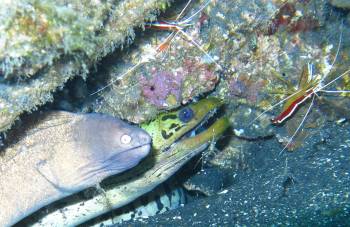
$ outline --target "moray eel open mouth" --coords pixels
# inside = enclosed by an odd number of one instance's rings
[[[220,107],[220,106],[217,107],[209,111],[199,123],[192,129],[174,141],[175,142],[168,147],[163,150],[166,151],[175,146],[182,141],[189,138],[192,138],[207,130],[208,130],[209,127],[214,124],[214,122],[222,116],[222,112],[220,112],[218,111]]]
[[[154,150],[163,151],[167,150],[166,148],[172,147],[180,141],[185,138],[196,135],[204,130],[210,124],[214,122],[218,113],[217,109],[223,104],[218,98],[210,98],[204,99],[197,102],[181,108],[179,110],[165,113],[161,114],[157,119],[146,124],[140,126],[145,130],[151,135],[152,139],[152,147]],[[215,118],[213,117],[215,114]]]

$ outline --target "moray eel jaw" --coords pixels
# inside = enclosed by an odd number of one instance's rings
[[[137,165],[137,164],[143,159],[139,157],[145,157],[148,153],[151,147],[150,143],[141,146],[126,150],[123,152],[119,152],[115,155],[113,155],[98,162],[95,162],[81,167],[79,170],[82,174],[81,175],[81,179],[78,180],[81,182],[86,182],[84,187],[91,186],[89,183],[93,177],[98,181],[100,181],[109,176],[117,174],[125,171]]]

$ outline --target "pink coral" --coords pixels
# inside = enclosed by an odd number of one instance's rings
[[[203,64],[193,59],[189,60],[185,59],[180,67],[174,69],[174,72],[171,72],[157,69],[153,69],[152,75],[148,76],[141,75],[139,81],[141,87],[142,95],[145,99],[145,100],[159,108],[172,108],[177,106],[182,103],[186,103],[194,97],[205,92],[211,91],[215,86],[218,81],[218,78],[208,65]]]
[[[168,99],[172,97],[175,98],[177,103],[181,103],[181,95],[182,89],[183,75],[179,73],[174,74],[170,72],[160,71],[162,72],[157,72],[149,79],[142,75],[140,78],[140,83],[142,91],[142,95],[151,103],[156,106],[160,108],[164,108],[169,106]]]

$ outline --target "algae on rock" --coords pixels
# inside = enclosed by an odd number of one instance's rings
[[[65,82],[77,75],[85,77],[90,67],[103,57],[125,42],[129,42],[134,38],[133,27],[142,26],[145,20],[154,20],[158,11],[168,7],[169,0],[150,0],[94,1],[84,2],[73,0],[68,3],[64,0],[49,1],[29,0],[5,0],[0,7],[0,125],[0,132],[8,129],[19,115],[26,111],[30,111],[52,99],[51,93],[59,87],[63,87]]]

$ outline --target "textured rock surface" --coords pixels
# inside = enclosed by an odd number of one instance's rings
[[[167,0],[156,1],[152,0],[147,1],[129,0],[115,2],[111,1],[94,1],[82,4],[78,1],[71,1],[68,5],[67,1],[53,1],[18,0],[16,1],[4,1],[0,9],[0,30],[1,34],[0,49],[0,132],[9,128],[16,118],[25,111],[30,111],[52,99],[51,93],[58,88],[64,86],[66,81],[78,75],[85,77],[90,67],[94,65],[97,61],[112,51],[117,47],[130,42],[134,38],[133,27],[143,25],[144,21],[154,19],[157,12],[167,6]]]

